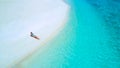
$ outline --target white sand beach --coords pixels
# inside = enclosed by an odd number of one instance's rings
[[[1,16],[0,17],[4,19],[1,19],[0,32],[1,33],[0,36],[1,40],[0,45],[0,67],[2,68],[6,68],[6,67],[14,65],[14,62],[19,61],[22,59],[23,59],[28,55],[32,53],[30,52],[34,52],[37,47],[40,47],[42,42],[45,42],[49,37],[53,36],[54,32],[59,32],[59,30],[63,28],[66,20],[67,18],[68,12],[70,7],[61,0],[26,0],[22,1],[22,0],[17,1],[13,0],[7,1],[1,0],[1,8],[0,6],[1,14],[0,12]],[[32,32],[39,37],[40,37],[40,40],[37,40],[31,37],[30,36],[30,32]]]

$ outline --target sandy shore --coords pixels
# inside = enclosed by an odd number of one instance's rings
[[[21,67],[22,66],[22,62],[24,62],[26,60],[30,59],[32,55],[33,55],[38,51],[44,52],[42,51],[46,50],[41,48],[44,47],[45,48],[46,46],[47,48],[46,43],[51,41],[53,37],[54,39],[65,26],[67,20],[66,18],[63,22],[62,24],[61,22],[61,24],[56,30],[51,33],[49,37],[47,37],[44,41],[40,43],[40,45],[34,48],[32,49],[34,50],[30,50],[32,51],[27,54],[23,56],[25,57],[23,57],[18,60],[17,60],[8,66],[12,67],[11,66],[19,67],[20,66]]]
[[[6,18],[11,18],[9,22],[1,26],[0,32],[1,30],[1,37],[0,35],[1,39],[2,37],[0,45],[4,45],[0,48],[1,51],[0,52],[1,55],[0,60],[0,65],[2,68],[14,66],[14,65],[19,63],[30,56],[31,55],[35,52],[43,45],[53,37],[64,27],[67,16],[67,14],[69,10],[69,6],[62,1],[60,0],[54,1],[56,0],[48,0],[44,1],[44,0],[40,2],[37,0],[34,1],[32,0],[28,2],[27,1],[23,3],[23,5],[20,4],[23,2],[14,2],[7,4],[6,3],[2,6],[5,8],[2,10],[5,10],[9,8],[10,11],[6,13],[9,14],[9,17],[7,16],[4,18],[8,19]],[[39,39],[41,40],[37,40],[35,39],[30,37],[30,32],[32,32],[41,38]],[[7,6],[8,7],[5,7],[3,6]],[[5,12],[3,12],[4,14],[5,14]],[[41,3],[40,5],[38,4]],[[19,7],[20,9],[17,8]],[[34,7],[33,5],[34,3]],[[18,9],[15,9],[16,8]],[[12,16],[14,17],[11,17]]]

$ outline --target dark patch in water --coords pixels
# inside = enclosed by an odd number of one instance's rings
[[[108,33],[110,37],[108,47],[112,48],[111,49],[112,52],[113,50],[113,53],[110,59],[109,57],[109,60],[111,60],[111,65],[109,63],[109,66],[111,66],[113,65],[113,68],[120,68],[120,0],[87,0],[88,3],[95,8],[98,13],[99,13],[106,23],[104,23],[105,26],[108,31]],[[112,67],[108,67],[110,68]]]

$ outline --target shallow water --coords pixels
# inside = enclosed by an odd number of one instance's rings
[[[110,40],[115,40],[110,38],[112,37],[109,34],[109,30],[106,28],[108,28],[105,24],[106,22],[99,13],[96,9],[87,2],[83,0],[75,0],[67,3],[71,6],[71,10],[69,14],[69,19],[67,23],[65,25],[64,29],[59,32],[59,34],[50,41],[46,43],[43,44],[45,45],[41,47],[36,53],[24,60],[17,64],[16,66],[19,67],[19,66],[25,68],[119,68],[119,58],[114,50],[110,45]]]

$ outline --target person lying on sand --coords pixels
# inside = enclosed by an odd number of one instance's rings
[[[31,32],[30,31],[30,36],[38,40],[39,40],[39,37],[38,37]]]

